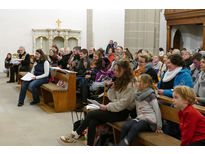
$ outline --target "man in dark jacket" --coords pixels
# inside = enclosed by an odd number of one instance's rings
[[[62,59],[60,56],[59,58],[58,65],[62,67],[64,69],[68,68],[67,67],[68,61],[72,53],[69,48],[66,48],[63,55],[62,54]]]
[[[27,72],[29,71],[30,63],[30,56],[27,52],[26,54],[25,48],[21,46],[19,49],[20,53],[17,58],[19,59],[19,63],[17,64],[13,64],[10,68],[10,80],[6,82],[8,83],[10,83],[14,82],[14,73],[16,73],[16,76],[18,71],[23,72]]]
[[[107,55],[108,53],[109,48],[114,48],[113,40],[110,40],[108,46],[107,44],[106,53]]]

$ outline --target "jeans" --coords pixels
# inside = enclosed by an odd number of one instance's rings
[[[39,97],[37,88],[41,86],[41,85],[49,82],[49,78],[41,78],[43,79],[38,79],[30,81],[25,81],[22,83],[21,90],[19,95],[19,99],[18,102],[23,104],[25,99],[27,89],[29,89],[29,90],[32,94],[33,98],[33,102],[37,103],[40,102],[40,98]]]
[[[137,120],[131,120],[129,121],[122,126],[121,136],[121,140],[123,140],[125,137],[130,145],[134,139],[140,132],[147,131],[151,131],[150,126],[149,128],[149,123],[147,121],[143,120],[135,121]]]
[[[77,130],[76,129],[77,134],[81,134],[88,126],[88,139],[87,144],[91,146],[94,144],[94,141],[96,133],[96,126],[103,124],[107,122],[113,122],[122,121],[127,119],[129,114],[129,110],[125,110],[118,112],[114,112],[99,110],[96,110],[88,112],[87,116],[86,116],[85,120],[83,120],[82,124],[79,126]]]

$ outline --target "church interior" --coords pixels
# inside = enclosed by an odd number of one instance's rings
[[[0,146],[85,146],[89,145],[104,146],[130,145],[135,146],[160,146],[205,145],[205,72],[205,9],[79,9],[0,9],[0,32],[1,36],[0,41],[0,138]],[[135,103],[134,108],[135,116],[133,120],[131,113],[131,102]],[[136,127],[136,131],[140,131],[137,135],[131,130],[131,120]],[[200,118],[200,120],[186,120],[185,115]],[[134,84],[133,88],[129,88],[130,82]],[[178,101],[179,97],[183,100],[184,104]],[[81,134],[77,133],[85,127]],[[151,85],[147,85],[150,79]],[[129,110],[129,117],[126,115]],[[187,131],[191,132],[188,136]],[[129,137],[134,134],[134,137]]]

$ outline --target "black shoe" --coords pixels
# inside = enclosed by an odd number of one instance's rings
[[[30,105],[34,105],[39,103],[41,102],[32,102],[34,101],[30,102]]]
[[[9,81],[11,80],[7,81],[7,83],[14,83],[14,81]]]
[[[18,107],[20,107],[24,105],[24,103],[18,103]]]

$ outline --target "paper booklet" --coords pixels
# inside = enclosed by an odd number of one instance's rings
[[[58,67],[51,67],[52,70],[59,70],[70,73],[77,73],[77,72],[64,69],[62,69]]]
[[[10,63],[14,64],[18,64],[16,65],[21,64],[19,63],[23,60],[21,59],[12,58]]]
[[[87,99],[87,101],[98,106],[102,105],[101,104],[95,100]]]
[[[32,78],[36,76],[29,72],[20,79],[24,81],[30,81],[34,79]]]
[[[99,109],[101,108],[97,105],[93,104],[90,104],[85,107],[88,109]]]

